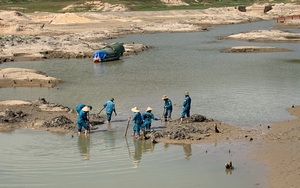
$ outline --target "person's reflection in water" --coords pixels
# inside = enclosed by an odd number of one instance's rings
[[[152,152],[154,151],[154,146],[156,145],[152,143],[151,140],[141,140],[135,139],[133,140],[135,149],[134,152],[133,156],[134,160],[134,168],[138,168],[139,163],[141,162],[142,154],[143,153],[145,153],[149,151]]]
[[[100,76],[104,76],[103,75],[105,71],[105,67],[104,67],[103,63],[94,63],[94,64],[93,68],[94,66],[94,71],[96,75]]]
[[[225,167],[225,173],[229,175],[233,175],[232,174],[233,169],[226,169]]]
[[[142,154],[142,144],[141,140],[135,139],[132,141],[134,142],[134,146],[135,148],[133,158],[134,156],[134,168],[138,168],[138,166],[141,160]]]
[[[142,144],[142,152],[145,153],[150,151],[151,152],[155,151],[154,150],[154,146],[156,145],[152,142],[150,141],[152,140],[141,140]]]
[[[167,143],[165,143],[164,146],[165,151],[167,151],[168,147],[169,149],[169,144]]]
[[[104,139],[109,147],[114,148],[116,145],[116,141],[118,137],[117,135],[117,131],[113,129],[111,125],[109,123],[107,126],[107,131],[105,133],[104,135],[103,133]]]
[[[85,136],[86,135],[82,135],[78,137],[78,145],[79,151],[84,160],[89,160],[90,158],[90,137],[89,135]]]
[[[188,160],[189,160],[191,155],[192,155],[192,151],[191,144],[185,144],[184,143],[183,148],[185,155],[185,159]]]

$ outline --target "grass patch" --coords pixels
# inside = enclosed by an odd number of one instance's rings
[[[300,39],[300,37],[296,36],[287,36],[284,38],[292,40],[295,39]]]
[[[18,7],[22,8],[21,10],[17,9],[19,11],[27,13],[38,11],[45,12],[58,12],[63,8],[71,4],[79,3],[80,2],[84,2],[81,0],[82,1],[66,0],[62,1],[58,0],[47,1],[41,0],[32,1],[28,0],[13,0],[11,1],[6,1],[5,3],[1,2],[1,7],[5,6],[7,10],[8,9],[14,10],[14,7]]]
[[[212,7],[220,7],[231,6],[229,7],[245,5],[246,6],[252,5],[254,3],[268,3],[268,0],[200,0],[197,2],[194,0],[181,0],[189,4],[189,6],[167,6],[159,0],[101,0],[101,2],[106,2],[112,4],[122,4],[129,8],[132,11],[144,11],[167,10],[204,9]],[[44,0],[0,0],[0,9],[5,10],[16,10],[28,13],[37,11],[46,12],[60,12],[61,9],[69,5],[74,4],[84,3],[84,0],[54,0],[50,1]],[[285,3],[290,2],[293,0],[275,0],[271,3]],[[89,11],[92,7],[87,6],[83,8],[82,7],[81,11]]]

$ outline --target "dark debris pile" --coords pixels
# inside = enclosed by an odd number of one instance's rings
[[[164,130],[157,131],[153,132],[153,137],[156,138],[166,138],[174,140],[182,140],[189,139],[193,140],[194,139],[198,139],[198,137],[196,138],[194,138],[193,134],[208,134],[215,130],[212,129],[214,128],[202,128],[197,126],[189,125],[175,125],[177,126],[173,126]]]
[[[212,119],[208,119],[204,116],[199,114],[193,114],[193,116],[192,114],[190,118],[192,122],[205,122],[214,121]]]
[[[57,107],[61,107],[59,108],[63,109],[68,112],[68,111],[72,111],[71,110],[69,107],[54,103],[51,103],[45,100],[47,99],[44,98],[38,98],[40,99],[36,100],[33,104],[37,106],[46,105],[48,106],[46,107],[52,108]]]
[[[69,130],[73,130],[75,126],[73,122],[69,119],[63,115],[61,116],[56,117],[49,121],[44,122],[42,126],[42,127],[53,128],[61,128]]]
[[[214,127],[200,126],[195,124],[189,123],[190,124],[185,124],[173,125],[161,130],[156,130],[151,133],[153,139],[160,138],[166,138],[174,140],[199,140],[202,138],[198,136],[201,135],[206,135],[211,133],[215,131]],[[195,114],[191,116],[191,122],[208,122],[215,121],[212,119],[208,119],[204,116],[197,114]]]
[[[19,122],[24,119],[24,117],[28,116],[22,111],[13,112],[12,110],[8,109],[4,110],[6,111],[0,112],[0,123],[14,123]]]

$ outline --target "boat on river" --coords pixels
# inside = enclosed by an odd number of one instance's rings
[[[96,63],[106,61],[111,61],[120,59],[120,58],[123,54],[125,50],[123,43],[117,42],[116,43],[112,43],[104,47],[103,49],[95,51],[93,55],[93,59],[94,63]]]

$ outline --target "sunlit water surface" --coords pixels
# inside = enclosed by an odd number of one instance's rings
[[[235,187],[243,187],[247,188],[258,187],[266,187],[267,183],[263,177],[265,172],[263,167],[251,160],[244,160],[246,153],[249,148],[245,143],[225,143],[185,145],[152,144],[149,140],[143,141],[138,141],[131,138],[125,139],[123,136],[123,128],[116,126],[108,131],[102,128],[99,132],[94,133],[87,137],[81,136],[60,135],[48,132],[32,130],[18,130],[12,133],[0,134],[1,149],[0,158],[1,162],[0,178],[1,182],[0,187],[82,187],[86,186],[91,187],[164,187],[168,188],[179,187],[226,187],[230,188]],[[233,160],[236,167],[233,171],[226,171],[224,167],[224,163]]]
[[[23,129],[10,133],[0,133],[0,187],[80,187],[84,186],[95,187],[189,187],[224,187],[237,188],[268,187],[265,168],[257,162],[246,158],[247,152],[251,149],[247,143],[226,142],[222,143],[186,145],[182,146],[159,143],[154,145],[148,141],[137,141],[129,137],[124,139],[124,132],[128,117],[132,115],[131,108],[137,106],[143,111],[149,106],[154,108],[153,113],[160,118],[163,111],[162,95],[168,95],[174,104],[173,119],[179,118],[181,108],[176,106],[182,103],[184,91],[189,91],[192,99],[192,114],[197,113],[241,127],[255,127],[293,118],[287,113],[286,108],[294,104],[300,104],[300,64],[290,62],[289,60],[299,59],[299,43],[252,43],[241,41],[218,40],[217,37],[255,29],[271,29],[274,21],[225,26],[213,28],[208,32],[137,35],[131,35],[107,42],[142,43],[155,48],[134,56],[123,57],[118,61],[95,64],[89,59],[76,59],[70,60],[60,59],[32,62],[13,62],[0,64],[0,68],[13,67],[29,68],[45,72],[50,76],[62,79],[66,82],[54,88],[0,88],[0,100],[14,99],[35,100],[42,97],[51,102],[58,103],[74,108],[78,103],[92,104],[94,113],[98,112],[109,98],[114,97],[118,116],[113,116],[112,126],[100,125],[99,130],[88,137],[71,137],[71,134],[57,134],[33,130]],[[295,50],[291,52],[269,53],[220,53],[221,49],[240,45],[252,45],[281,47]],[[236,168],[231,173],[224,170],[224,162],[233,161]],[[153,127],[163,126],[160,121],[155,121]]]

